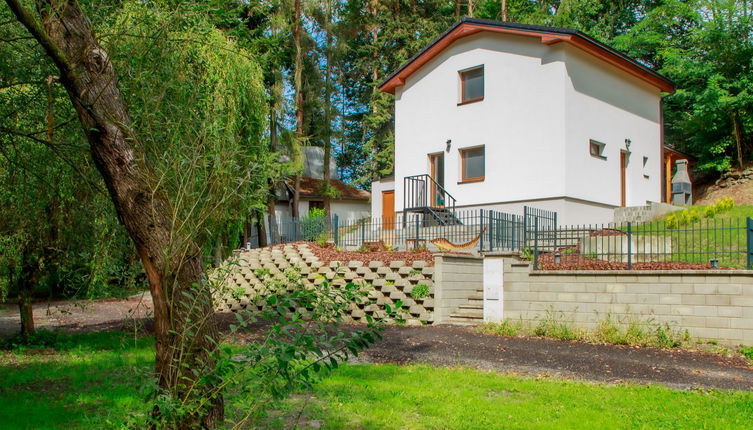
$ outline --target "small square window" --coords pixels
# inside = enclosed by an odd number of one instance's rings
[[[460,72],[461,88],[461,104],[466,103],[483,100],[484,96],[484,66],[480,66],[475,68]]]
[[[589,151],[591,156],[605,160],[607,159],[603,154],[604,149],[607,144],[593,140],[589,140]]]
[[[485,176],[485,149],[483,146],[474,148],[460,149],[461,163],[461,182],[468,182],[483,181]]]

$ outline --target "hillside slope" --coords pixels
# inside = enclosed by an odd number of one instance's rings
[[[737,205],[753,205],[753,165],[742,171],[734,170],[725,173],[712,185],[698,187],[694,200],[694,205],[708,205],[713,203],[723,197],[732,197]]]

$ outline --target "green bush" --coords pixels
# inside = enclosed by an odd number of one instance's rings
[[[748,346],[750,347],[743,347],[739,350],[741,354],[752,360],[753,360],[753,346]]]
[[[324,209],[315,208],[310,210],[308,216],[300,219],[300,228],[303,241],[315,241],[323,235],[326,235],[326,219]]]
[[[711,205],[704,208],[704,216],[707,218],[712,218],[716,215],[717,211],[716,205]]]

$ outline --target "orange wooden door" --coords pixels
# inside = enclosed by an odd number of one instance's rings
[[[625,152],[620,152],[620,171],[621,193],[621,207],[626,207],[626,166],[627,158]]]
[[[382,214],[383,230],[390,230],[394,229],[394,220],[395,216],[394,205],[394,190],[389,191],[382,191]]]

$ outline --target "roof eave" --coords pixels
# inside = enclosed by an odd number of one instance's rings
[[[406,79],[425,64],[458,39],[484,31],[540,38],[541,43],[548,45],[564,42],[579,48],[658,88],[661,92],[674,93],[675,87],[673,82],[627,56],[578,31],[563,29],[479,20],[465,18],[457,22],[444,33],[434,40],[424,49],[391,74],[379,85],[379,89],[390,94],[394,94],[397,87],[404,85]]]

